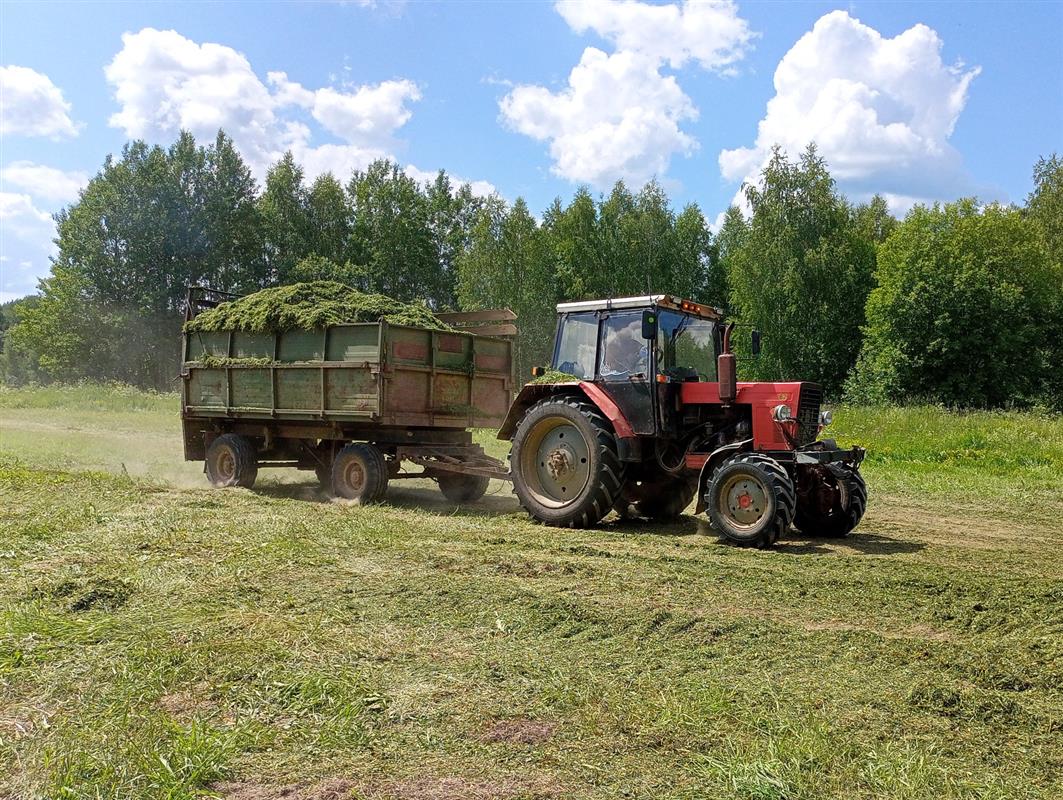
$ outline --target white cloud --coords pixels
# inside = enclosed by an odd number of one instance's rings
[[[959,154],[948,141],[967,100],[969,85],[980,69],[946,65],[941,58],[942,41],[934,31],[921,23],[889,40],[841,10],[822,16],[780,61],[774,76],[775,93],[759,125],[754,145],[720,152],[719,165],[728,180],[754,180],[776,143],[793,156],[814,140],[842,189],[859,200],[877,192],[890,196],[894,210],[901,210],[917,201],[952,196],[971,188]]]
[[[128,136],[164,141],[173,138],[180,129],[189,130],[200,139],[212,139],[219,128],[226,130],[258,177],[287,150],[291,150],[311,178],[329,170],[342,178],[376,158],[389,156],[395,144],[394,135],[413,115],[407,104],[420,99],[420,90],[410,80],[394,80],[342,90],[331,87],[309,90],[280,72],[268,73],[268,84],[260,79],[245,56],[231,48],[217,43],[197,43],[175,32],[149,28],[123,35],[123,47],[104,71],[121,109],[110,118],[110,125],[123,129]],[[305,110],[324,129],[345,142],[314,145],[311,128],[298,117]]]
[[[486,198],[498,193],[497,188],[490,182],[481,180],[469,181],[457,175],[447,173],[453,190],[465,184],[469,185],[471,193],[477,197]],[[404,173],[419,184],[430,184],[435,182],[438,172],[422,170],[413,165],[407,165],[404,169]]]
[[[47,273],[49,256],[54,255],[55,224],[50,215],[36,207],[31,197],[25,194],[0,191],[0,245],[3,251],[0,255],[0,296],[10,299],[32,293],[40,275]]]
[[[680,5],[656,5],[628,0],[560,0],[556,5],[557,10],[573,30],[580,34],[590,29],[613,43],[618,50],[638,52],[680,69],[691,58],[707,69],[721,69],[742,59],[754,35],[746,21],[738,16],[736,4],[727,0],[687,0]]]
[[[500,102],[501,118],[511,129],[549,144],[553,173],[569,180],[604,188],[619,178],[639,186],[651,177],[663,175],[674,155],[690,155],[698,144],[680,125],[697,117],[699,112],[673,76],[661,74],[666,64],[676,69],[693,60],[706,69],[726,69],[743,56],[753,35],[733,3],[689,0],[681,5],[653,5],[632,0],[592,0],[588,2],[559,2],[556,9],[577,34],[592,30],[617,46],[610,55],[595,47],[587,47],[568,77],[568,85],[558,91],[535,85],[516,86]]]
[[[697,118],[697,110],[672,76],[662,76],[654,60],[635,52],[621,52],[609,55],[595,48],[587,48],[569,77],[568,86],[556,94],[541,86],[519,86],[502,99],[500,106],[504,120],[512,129],[541,141],[548,141],[554,164],[551,171],[562,177],[602,188],[620,178],[638,185],[666,170],[673,153],[689,154],[696,146],[695,141],[678,127],[683,120]]]
[[[54,139],[77,136],[80,126],[74,123],[70,117],[71,105],[64,98],[62,92],[47,75],[26,67],[10,65],[0,68],[0,133],[7,135],[46,136]]]
[[[51,202],[64,204],[76,200],[79,192],[88,182],[88,175],[80,171],[64,171],[56,168],[25,161],[15,161],[3,168],[0,175],[4,183],[23,190],[34,197]]]

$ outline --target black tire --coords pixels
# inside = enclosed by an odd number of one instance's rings
[[[638,515],[659,522],[671,521],[679,518],[691,503],[696,493],[696,482],[670,476],[643,483],[636,491],[638,498],[633,505]]]
[[[575,397],[558,396],[545,399],[529,409],[517,427],[513,440],[511,463],[515,491],[521,504],[532,517],[545,524],[559,527],[586,528],[595,525],[611,510],[619,496],[624,479],[624,466],[619,457],[616,437],[608,421],[593,404]],[[571,432],[569,440],[564,442],[563,435]]]
[[[253,443],[246,437],[233,434],[223,434],[214,439],[208,448],[205,457],[205,472],[212,487],[219,488],[238,486],[250,489],[256,481],[258,469],[257,452]]]
[[[835,502],[827,512],[803,504],[798,506],[794,522],[795,527],[806,535],[839,538],[847,537],[859,523],[866,509],[867,499],[867,489],[865,481],[857,468],[842,464],[830,464],[827,469],[836,486]]]
[[[727,459],[714,473],[708,484],[706,499],[709,517],[715,529],[736,545],[760,548],[770,547],[787,531],[794,518],[796,507],[796,494],[792,480],[780,463],[769,457],[758,453],[742,453]]]
[[[485,493],[490,482],[487,477],[454,473],[441,473],[435,477],[442,493],[447,499],[456,504],[467,504],[479,500]]]
[[[387,472],[383,455],[374,445],[363,443],[353,443],[345,446],[337,453],[332,466],[332,489],[335,496],[351,500],[359,504],[367,504],[380,500],[387,488]]]

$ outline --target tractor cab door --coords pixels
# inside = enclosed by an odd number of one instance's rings
[[[623,413],[636,434],[651,435],[655,433],[653,402],[651,394],[653,383],[653,366],[651,362],[650,342],[642,337],[642,309],[601,312],[597,372],[598,383],[611,397]]]

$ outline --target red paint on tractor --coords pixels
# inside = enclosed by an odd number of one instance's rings
[[[630,424],[622,412],[609,395],[596,384],[588,381],[582,381],[579,385],[586,395],[606,416],[612,424],[618,438],[634,438],[635,434]]]
[[[783,426],[775,422],[772,416],[773,409],[780,404],[787,404],[796,414],[800,392],[801,382],[738,382],[737,395],[734,405],[746,405],[751,407],[754,450],[786,450],[793,449],[785,435]],[[680,385],[680,404],[685,405],[717,405],[721,404],[718,382],[689,382]]]

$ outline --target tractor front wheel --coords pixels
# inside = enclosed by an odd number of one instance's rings
[[[586,528],[595,525],[611,510],[620,493],[624,478],[623,464],[619,457],[617,440],[607,420],[593,404],[575,397],[552,397],[539,402],[528,411],[517,427],[513,440],[511,463],[515,491],[521,504],[533,518],[545,524],[561,527]]]
[[[811,492],[802,497],[802,502],[798,505],[794,525],[806,535],[839,538],[847,536],[859,523],[865,511],[867,500],[867,489],[865,481],[857,468],[842,464],[831,464],[823,472],[821,479],[826,482],[833,495],[829,507],[825,509],[817,501],[817,492]]]
[[[786,532],[794,518],[796,507],[796,496],[793,482],[781,464],[768,456],[756,453],[742,453],[728,459],[717,469],[708,483],[706,501],[712,525],[730,541],[741,546],[763,548],[770,547]]]

